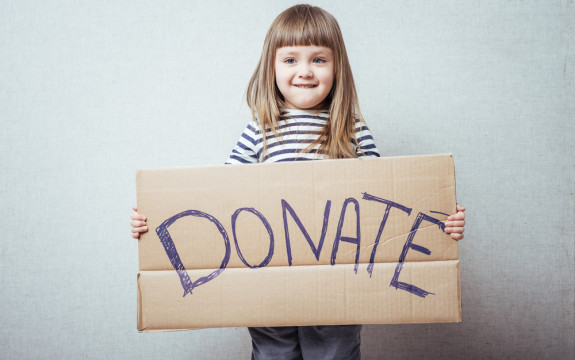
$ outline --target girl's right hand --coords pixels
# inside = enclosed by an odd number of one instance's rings
[[[131,208],[135,211],[130,216],[131,220],[130,224],[132,227],[132,237],[136,239],[140,238],[140,234],[148,231],[146,221],[146,217],[138,213],[136,206]]]

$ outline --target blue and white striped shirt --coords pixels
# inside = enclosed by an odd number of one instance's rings
[[[329,118],[329,114],[324,111],[289,110],[283,111],[278,122],[277,138],[272,131],[266,131],[267,150],[266,155],[262,162],[276,162],[302,160],[315,160],[328,158],[325,154],[318,153],[319,143],[309,152],[301,152],[317,139]],[[258,123],[252,120],[244,130],[226,163],[227,164],[258,163],[262,156],[263,146],[263,137],[261,129]],[[365,123],[357,121],[355,130],[358,146],[353,146],[358,156],[376,157],[380,156],[371,134]]]

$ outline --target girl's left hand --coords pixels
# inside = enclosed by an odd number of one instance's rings
[[[457,213],[449,216],[445,224],[445,232],[451,235],[454,240],[459,240],[463,239],[464,235],[463,235],[465,223],[465,208],[457,203]]]

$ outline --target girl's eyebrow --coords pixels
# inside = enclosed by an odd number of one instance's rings
[[[296,48],[292,48],[288,49],[284,48],[279,48],[277,51],[278,55],[279,53],[288,55],[291,54],[298,53],[301,51]]]

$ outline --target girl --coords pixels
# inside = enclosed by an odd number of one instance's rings
[[[366,156],[380,156],[372,137],[360,113],[354,82],[340,29],[335,19],[322,9],[308,5],[296,5],[282,12],[271,25],[266,36],[261,57],[247,89],[247,101],[252,113],[253,119],[244,130],[226,163],[233,164],[338,158],[352,158]],[[248,328],[253,344],[252,359],[360,359],[360,325],[341,326],[323,326]],[[465,209],[457,205],[458,212],[448,218],[445,231],[457,240],[463,239]],[[146,218],[135,210],[131,217],[133,237],[138,238],[141,233],[147,231]]]

